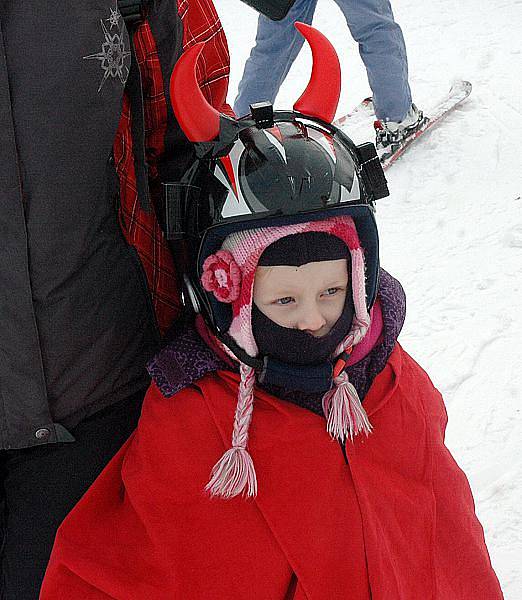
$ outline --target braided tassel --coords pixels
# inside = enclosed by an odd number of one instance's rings
[[[327,418],[327,431],[333,438],[343,442],[349,437],[352,441],[354,436],[363,431],[367,435],[371,432],[372,428],[355,388],[350,382],[346,372],[343,371],[334,379],[335,387],[324,395],[323,400],[323,411]]]
[[[240,367],[241,379],[240,383],[232,437],[232,448],[226,451],[221,458],[212,469],[210,480],[205,489],[213,496],[225,498],[231,498],[241,494],[251,497],[257,496],[257,479],[252,459],[246,448],[248,440],[248,431],[252,416],[254,395],[255,370],[241,363]]]
[[[338,361],[334,371],[334,387],[325,394],[322,401],[323,412],[327,419],[327,431],[334,438],[344,443],[347,438],[353,439],[358,433],[363,432],[367,435],[372,431],[372,427],[355,388],[351,383],[344,368],[347,361],[345,357]],[[364,256],[361,248],[351,250],[352,262],[352,286],[355,314],[350,332],[337,348],[334,355],[350,354],[353,346],[359,343],[365,336],[370,326],[370,318],[366,307],[364,267]]]

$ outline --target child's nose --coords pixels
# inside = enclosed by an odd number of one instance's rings
[[[326,324],[326,320],[316,306],[309,306],[304,307],[297,324],[297,329],[310,332],[312,334],[322,329]]]

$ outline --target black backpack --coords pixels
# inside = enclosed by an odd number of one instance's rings
[[[118,8],[128,27],[133,25],[137,23],[141,18],[141,12],[142,0],[118,0]]]

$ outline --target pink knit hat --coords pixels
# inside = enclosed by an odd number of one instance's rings
[[[370,319],[366,304],[364,254],[352,217],[340,216],[327,219],[274,227],[267,227],[240,231],[229,235],[223,243],[221,249],[205,260],[201,279],[203,287],[221,302],[228,303],[232,305],[232,320],[228,333],[238,345],[251,357],[257,357],[258,351],[252,329],[252,303],[255,274],[259,259],[267,247],[282,238],[291,235],[310,232],[324,232],[340,238],[348,247],[351,255],[352,290],[355,314],[350,331],[336,349],[332,357],[341,357],[334,369],[333,388],[323,396],[323,410],[327,420],[327,431],[333,438],[343,441],[361,432],[368,434],[372,429],[354,386],[350,383],[344,367],[351,350],[365,335],[370,325]],[[257,492],[257,482],[253,463],[247,449],[248,431],[253,412],[255,373],[253,368],[239,361],[241,377],[232,438],[232,446],[215,465],[206,488],[213,495],[228,498],[242,493],[254,497]],[[223,349],[235,359],[240,360],[224,344]]]

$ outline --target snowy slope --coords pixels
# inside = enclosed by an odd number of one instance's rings
[[[474,84],[473,94],[442,126],[426,135],[387,173],[392,196],[379,202],[378,215],[382,240],[382,264],[404,284],[408,300],[408,314],[400,342],[424,366],[446,399],[450,420],[446,441],[470,480],[492,558],[507,600],[522,600],[522,349],[522,294],[522,155],[519,148],[522,135],[522,0],[434,0],[428,3],[411,0],[394,0],[395,15],[404,30],[410,61],[410,81],[416,104],[425,110],[448,89],[452,79],[465,78]],[[338,117],[370,92],[364,69],[338,7],[330,0],[320,0],[314,25],[327,33],[341,56],[344,85]],[[255,34],[256,14],[237,0],[215,0],[229,39],[232,69],[230,99],[231,103]],[[289,108],[307,84],[310,64],[308,49],[302,51],[275,104]],[[371,137],[370,126],[356,137]]]

